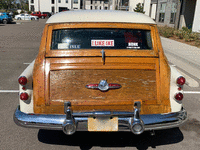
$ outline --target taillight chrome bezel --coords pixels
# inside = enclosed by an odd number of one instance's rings
[[[179,76],[176,81],[176,84],[179,86],[183,86],[186,82],[186,81],[185,77],[181,76]],[[179,81],[182,80],[184,81]]]
[[[18,83],[23,86],[24,86],[28,83],[28,79],[24,76],[20,76],[18,79]],[[24,82],[20,82],[20,78],[25,78],[25,82],[23,83]]]
[[[181,102],[182,101],[184,97],[182,92],[177,92],[176,94],[175,92],[174,98],[176,101]],[[181,97],[181,99],[178,99],[177,96],[178,95],[182,96]]]
[[[19,98],[20,96],[20,100],[25,101],[29,99],[29,94],[25,92],[21,92],[23,93],[20,93]],[[25,98],[21,97],[23,96],[27,96]],[[26,95],[21,95],[24,94]]]

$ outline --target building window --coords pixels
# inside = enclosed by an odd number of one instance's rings
[[[78,4],[78,0],[74,0],[74,4]]]
[[[52,4],[54,4],[54,0],[51,0]]]
[[[68,3],[68,0],[66,0],[66,3]]]
[[[59,7],[59,12],[66,11],[70,10],[67,8],[69,7]]]
[[[31,9],[30,7],[31,11],[36,11],[34,9],[34,5],[31,5]]]
[[[92,0],[91,1],[90,3],[92,4]]]
[[[91,11],[92,10],[92,6],[90,6]]]
[[[52,13],[54,13],[55,9],[55,7],[52,7]]]
[[[61,0],[58,0],[58,3],[61,3]]]
[[[161,3],[159,15],[159,22],[164,22],[165,16],[165,12],[167,3]]]
[[[105,4],[109,4],[107,3],[110,1],[106,0],[104,2]]]
[[[34,0],[31,0],[31,3],[34,3]]]
[[[177,8],[177,3],[174,3],[173,1],[172,6],[171,12],[170,23],[173,24],[175,23]]]

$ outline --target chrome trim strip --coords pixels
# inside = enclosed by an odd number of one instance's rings
[[[66,115],[56,115],[34,114],[27,114],[20,111],[20,107],[18,106],[14,114],[13,118],[15,123],[20,126],[25,127],[35,128],[46,129],[58,130],[62,130],[62,126],[66,118]],[[144,129],[146,130],[144,131],[165,129],[177,127],[184,123],[187,119],[187,113],[184,108],[179,112],[172,113],[166,114],[158,114],[144,115],[140,115],[140,117],[144,124]],[[73,116],[75,121],[77,125],[77,131],[87,131],[87,123],[88,117],[109,116],[118,116],[119,130],[120,131],[131,131],[129,125],[133,118],[133,112],[88,112],[86,113],[73,113]]]

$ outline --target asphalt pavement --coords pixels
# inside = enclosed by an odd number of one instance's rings
[[[46,20],[41,19],[37,21],[22,22],[15,24],[8,24],[6,25],[0,24],[0,115],[1,113],[0,122],[0,150],[20,150],[25,149],[36,150],[58,150],[67,149],[71,150],[82,149],[88,150],[90,149],[94,150],[101,149],[112,150],[117,149],[128,150],[139,149],[184,150],[192,149],[193,150],[199,150],[200,144],[200,93],[199,85],[200,81],[200,49],[178,42],[166,38],[162,38],[163,47],[166,55],[170,63],[187,76],[187,79],[193,80],[185,86],[184,91],[190,91],[184,95],[184,106],[188,112],[188,116],[189,118],[185,125],[184,125],[179,128],[157,131],[155,136],[152,137],[148,132],[138,136],[134,135],[131,133],[118,133],[78,132],[71,136],[67,136],[61,131],[56,131],[33,129],[23,128],[16,125],[13,121],[13,114],[16,108],[19,103],[17,89],[18,91],[18,83],[17,81],[18,77],[22,72],[35,58],[38,52],[43,29]],[[196,94],[191,92],[197,92]]]

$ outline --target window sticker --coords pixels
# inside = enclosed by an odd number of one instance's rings
[[[114,47],[114,40],[91,40],[91,47]]]
[[[129,42],[127,48],[129,48],[134,49],[132,48],[136,49],[140,49],[140,46],[139,48],[138,43],[134,42]]]
[[[80,49],[82,47],[79,45],[71,45],[70,44],[69,49]]]
[[[69,43],[58,43],[58,49],[80,49],[81,47],[81,45],[69,45]]]
[[[58,49],[69,49],[69,43],[58,43]]]

